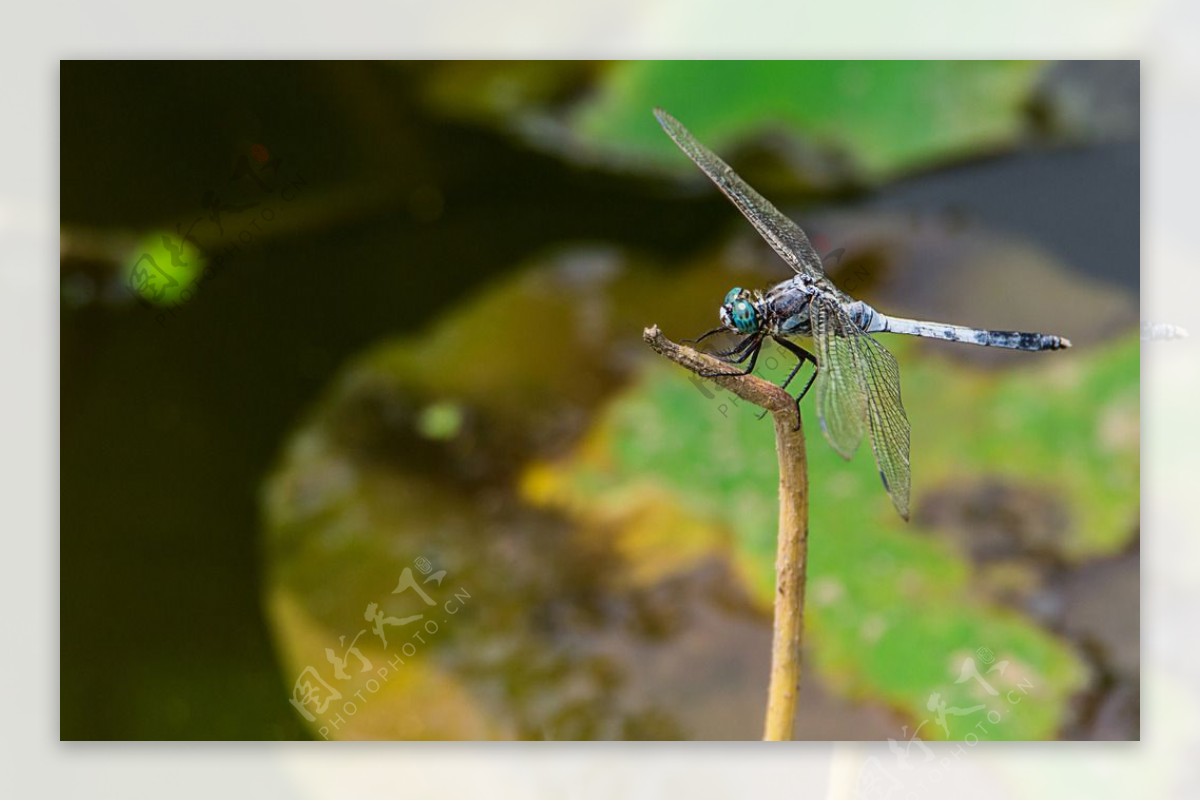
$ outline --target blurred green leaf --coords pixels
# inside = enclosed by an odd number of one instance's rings
[[[649,115],[652,108],[659,105],[678,117],[701,141],[721,154],[738,140],[771,129],[800,138],[821,151],[848,159],[858,176],[872,182],[937,163],[1012,146],[1024,130],[1024,106],[1035,86],[1041,65],[1031,62],[963,61],[656,61],[617,63],[608,71],[595,94],[572,117],[578,138],[591,147],[646,158],[679,170],[689,168]]]
[[[702,142],[726,157],[742,140],[778,134],[787,172],[806,186],[828,190],[852,182],[881,182],[899,174],[1013,147],[1029,130],[1029,109],[1044,67],[1036,61],[628,61],[624,62],[479,62],[440,65],[427,71],[423,89],[425,99],[444,113],[480,121],[523,135],[532,144],[583,160],[625,164],[649,164],[683,173],[691,168],[655,123],[650,110],[659,105],[678,117]]]
[[[446,61],[427,65],[422,91],[426,100],[443,111],[488,122],[502,122],[537,108],[547,109],[568,97],[604,69],[604,63],[582,61],[560,62],[540,61]]]

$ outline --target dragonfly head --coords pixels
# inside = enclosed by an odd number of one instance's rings
[[[760,330],[761,324],[760,316],[756,304],[752,301],[748,292],[740,287],[734,287],[727,294],[722,305],[719,310],[719,314],[722,324],[731,329],[743,334],[753,334]]]

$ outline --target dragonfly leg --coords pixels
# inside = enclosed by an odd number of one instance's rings
[[[818,372],[815,361],[814,364],[814,369],[812,374],[811,374],[802,391],[796,396],[797,404],[804,398],[814,382]]]
[[[797,358],[797,363],[781,386],[785,391],[807,360],[814,364],[814,370],[801,392],[796,396],[797,412],[797,418],[799,422],[799,406],[800,402],[810,389],[815,379],[817,372],[817,362],[814,356],[803,348],[781,337],[773,336],[774,340]],[[758,418],[762,419],[768,413],[764,411]]]
[[[694,339],[685,339],[681,340],[681,343],[688,344],[698,344],[709,337],[726,330],[724,327],[719,327],[711,330]]]
[[[739,363],[745,360],[748,347],[756,340],[757,335],[750,335],[731,349],[724,351],[717,351],[710,354],[724,361],[731,361]],[[739,354],[744,353],[740,358],[730,360],[729,357]]]
[[[817,361],[814,355],[794,343],[780,337],[772,337],[783,347],[797,357],[798,362],[782,386],[785,390],[806,360],[811,361],[814,366],[814,371],[804,388],[797,397],[797,403],[804,397],[815,379],[817,368]]]
[[[734,361],[738,364],[749,357],[749,365],[743,370],[721,371],[701,371],[696,373],[701,377],[710,378],[720,376],[744,376],[753,372],[762,344],[762,337],[758,335],[752,335],[735,350],[741,349],[745,345],[749,349],[739,358]]]

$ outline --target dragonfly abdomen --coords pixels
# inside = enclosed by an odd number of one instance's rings
[[[1067,338],[1045,334],[1029,332],[1005,331],[979,329],[949,324],[885,316],[876,314],[881,326],[875,330],[978,345],[1028,351],[1056,350],[1070,347],[1071,343]]]

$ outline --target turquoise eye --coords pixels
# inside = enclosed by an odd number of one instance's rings
[[[755,333],[759,328],[755,307],[748,301],[741,299],[732,302],[729,308],[730,318],[735,328],[741,333],[748,334]]]
[[[756,333],[760,327],[756,308],[752,301],[747,299],[747,293],[740,287],[733,287],[725,296],[720,313],[723,324],[745,334]]]

